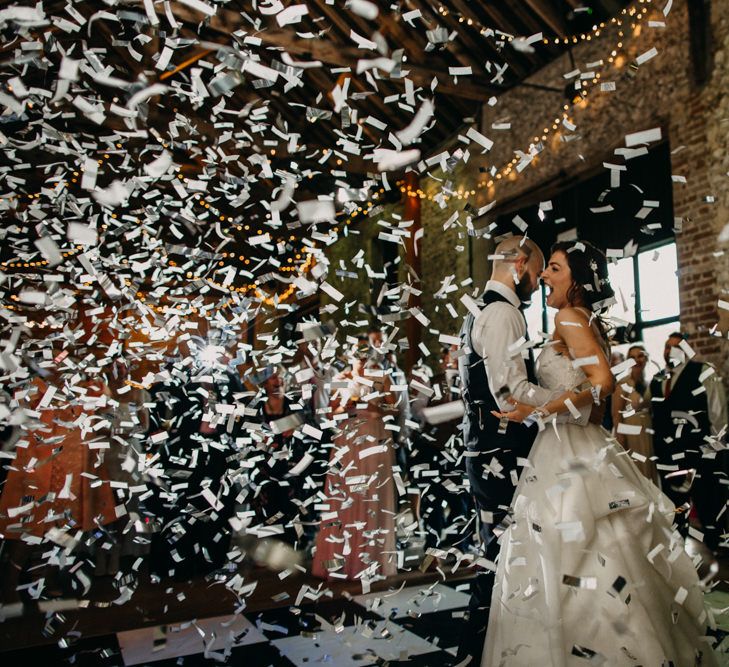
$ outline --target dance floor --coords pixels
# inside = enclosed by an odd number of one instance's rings
[[[152,665],[159,667],[214,665],[304,667],[321,664],[337,667],[389,666],[436,667],[452,664],[459,633],[460,622],[468,602],[467,582],[448,582],[422,586],[407,586],[394,593],[376,593],[300,606],[295,612],[289,607],[258,612],[221,616],[168,625],[161,625],[78,641],[69,649],[51,646],[4,654],[5,664],[21,664],[21,660],[37,664],[57,665],[66,657],[76,656],[75,665],[106,665],[113,666]],[[718,652],[721,667],[729,666],[729,594],[719,591],[709,594],[710,604],[716,608],[724,607],[727,611],[718,618],[722,639]]]
[[[241,665],[245,667],[330,665],[337,667],[376,665],[442,666],[452,664],[467,603],[470,574],[460,571],[444,580],[438,573],[404,573],[386,583],[381,582],[367,595],[361,595],[358,582],[341,582],[320,588],[331,591],[296,606],[292,604],[303,587],[315,591],[321,582],[304,575],[293,576],[281,581],[274,572],[248,572],[258,577],[258,586],[241,611],[237,600],[222,585],[202,580],[186,584],[144,585],[128,604],[80,607],[71,601],[46,605],[44,614],[6,619],[0,626],[0,659],[5,664],[64,664],[106,666],[152,665],[159,667],[210,665]],[[721,560],[715,589],[706,596],[718,623],[717,651],[721,667],[729,667],[729,561]],[[694,542],[688,548],[695,555],[704,551]]]
[[[187,623],[176,626],[160,626],[118,634],[116,638],[125,665],[142,665],[154,661],[164,665],[176,665],[176,657],[194,654],[201,659],[214,653],[221,658],[229,651],[230,664],[245,664],[248,657],[253,664],[295,665],[299,667],[322,663],[345,667],[376,664],[386,661],[392,665],[403,664],[418,665],[447,663],[455,649],[457,635],[454,631],[468,604],[467,583],[437,584],[407,587],[393,593],[376,593],[301,606],[297,609],[285,608],[235,617],[218,617],[199,624]]]
[[[81,638],[76,631],[68,630],[59,638],[61,644],[70,643],[69,649],[54,643],[2,653],[5,664],[17,664],[31,659],[34,664],[61,664],[62,659],[76,655],[78,665],[144,665],[153,663],[158,666],[220,664],[262,666],[328,664],[339,667],[381,664],[436,665],[448,664],[452,659],[458,639],[458,627],[468,603],[468,579],[454,579],[441,583],[439,577],[421,576],[398,582],[398,587],[363,595],[352,595],[346,592],[340,597],[292,607],[285,606],[264,610],[200,618]],[[137,623],[142,624],[146,618],[137,606]],[[19,627],[21,619],[11,619]]]

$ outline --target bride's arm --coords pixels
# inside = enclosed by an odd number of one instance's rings
[[[581,391],[569,390],[539,408],[540,413],[552,414],[570,412],[570,402],[575,409],[589,405],[595,400],[593,392],[598,393],[600,401],[614,390],[614,380],[605,354],[587,318],[579,309],[565,308],[558,312],[555,319],[556,335],[563,341],[570,353],[572,359],[583,362],[580,367],[585,374],[590,387]],[[498,416],[505,416],[514,421],[524,421],[531,413],[533,407],[518,403],[513,411],[506,413],[498,413]]]

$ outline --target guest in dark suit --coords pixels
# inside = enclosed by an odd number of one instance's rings
[[[156,445],[151,437],[148,442],[155,455],[155,469],[161,472],[152,476],[142,509],[155,517],[159,530],[153,535],[150,551],[150,570],[159,577],[171,576],[179,580],[206,574],[225,565],[231,534],[229,519],[234,514],[236,491],[228,475],[230,458],[234,451],[232,439],[240,429],[231,418],[215,410],[218,404],[233,404],[237,392],[242,388],[239,377],[227,367],[228,358],[222,345],[209,345],[208,341],[224,342],[222,332],[210,332],[210,339],[198,339],[198,345],[191,346],[188,364],[172,358],[168,368],[156,376],[161,380],[151,387],[150,435],[166,432],[168,436]]]
[[[713,366],[687,358],[691,348],[684,343],[685,337],[678,331],[668,337],[664,350],[665,370],[653,377],[650,387],[652,420],[654,432],[654,448],[658,461],[657,466],[663,490],[681,511],[678,515],[680,528],[686,529],[689,507],[693,504],[703,527],[705,544],[716,551],[724,534],[725,516],[718,517],[727,502],[726,456],[716,437],[727,425],[727,404],[724,388]]]
[[[295,525],[300,519],[296,500],[300,498],[303,479],[289,476],[290,471],[303,457],[307,443],[292,436],[295,430],[304,420],[304,412],[300,403],[295,403],[285,394],[283,376],[276,367],[266,366],[255,379],[264,391],[255,405],[257,412],[257,421],[262,425],[263,447],[269,461],[257,467],[251,478],[257,487],[253,503],[258,521],[275,531],[270,534],[294,547],[303,531]],[[290,417],[296,418],[286,428],[276,427]]]
[[[409,470],[411,482],[419,491],[418,515],[423,521],[425,532],[425,548],[455,546],[461,551],[466,551],[471,543],[472,523],[471,498],[463,482],[464,472],[458,462],[461,458],[462,446],[457,418],[434,425],[428,424],[424,416],[424,409],[461,400],[457,359],[458,346],[445,346],[441,351],[439,372],[434,374],[424,364],[413,370],[411,386],[415,395],[411,401],[412,418],[420,424],[413,439]],[[446,506],[450,511],[446,517]]]

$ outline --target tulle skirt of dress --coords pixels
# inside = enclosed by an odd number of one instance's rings
[[[647,479],[651,480],[654,484],[658,485],[658,476],[655,464],[650,458],[654,455],[651,417],[647,410],[641,410],[623,420],[625,424],[632,426],[640,426],[641,430],[639,434],[634,434],[626,435],[626,449],[641,455],[645,459],[644,461],[638,460],[631,456],[636,466]]]
[[[674,509],[669,500],[640,473],[628,455],[618,444],[608,442],[608,433],[594,425],[561,424],[556,432],[551,424],[537,438],[529,458],[531,466],[523,469],[515,495],[513,521],[502,536],[482,666],[562,667],[586,665],[659,667],[670,664],[680,667],[717,664],[708,642],[703,639],[708,619],[703,602],[703,592],[693,562],[685,552],[683,540],[671,526]]]
[[[321,578],[335,578],[339,575],[346,575],[346,579],[353,580],[361,577],[388,576],[396,574],[395,487],[392,475],[395,462],[394,453],[380,413],[369,411],[359,411],[343,426],[343,433],[336,439],[330,460],[330,469],[327,474],[326,491],[328,509],[323,511],[311,573]]]

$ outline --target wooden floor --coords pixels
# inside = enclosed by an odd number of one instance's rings
[[[328,582],[297,572],[281,580],[276,572],[262,568],[255,568],[243,573],[246,583],[256,582],[256,588],[244,600],[240,600],[225,587],[224,583],[202,579],[184,583],[170,582],[153,583],[149,581],[141,583],[130,600],[123,604],[115,604],[111,601],[119,595],[111,585],[111,577],[99,579],[80,609],[76,600],[53,601],[55,605],[76,607],[55,611],[40,612],[9,618],[0,624],[0,652],[55,643],[70,631],[86,638],[162,624],[169,624],[238,612],[254,612],[293,605],[303,586],[319,594],[321,601],[362,594],[362,584],[356,581]],[[442,580],[447,576],[448,581],[468,579],[473,576],[473,569],[442,575],[435,571],[401,573],[384,581],[371,583],[371,592],[393,591],[405,586],[425,586]],[[312,602],[312,598],[306,598],[304,602]]]
[[[130,600],[122,604],[113,603],[120,593],[112,586],[112,577],[98,577],[87,598],[80,602],[75,600],[56,600],[43,604],[40,611],[0,620],[0,652],[53,644],[66,635],[90,638],[146,627],[178,623],[238,612],[256,612],[294,605],[303,587],[313,593],[303,601],[310,604],[315,598],[324,601],[357,595],[363,593],[360,581],[326,582],[297,571],[282,579],[277,572],[260,567],[239,572],[247,584],[256,584],[255,589],[242,600],[226,588],[224,581],[217,581],[210,577],[181,583],[169,581],[158,583],[142,580]],[[403,572],[385,581],[372,583],[371,592],[394,591],[402,587],[425,586],[441,581],[464,581],[473,577],[474,569],[465,569],[454,572],[445,567],[443,571]],[[699,574],[703,578],[716,568],[713,581],[716,588],[729,591],[729,559],[715,560],[701,543],[688,539],[687,550],[692,556],[701,556]]]

